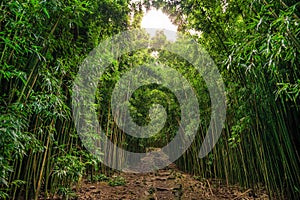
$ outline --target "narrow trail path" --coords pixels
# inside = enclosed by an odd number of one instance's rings
[[[243,190],[237,186],[227,186],[220,180],[209,180],[196,178],[179,170],[173,165],[165,169],[161,169],[154,173],[146,173],[142,174],[138,173],[123,173],[115,174],[115,176],[120,176],[124,178],[126,182],[126,184],[122,186],[111,186],[106,182],[99,182],[93,183],[86,181],[84,182],[77,192],[78,199],[89,200],[99,199],[108,200],[135,200],[133,199],[142,200],[174,200],[193,200],[208,199],[212,200],[227,199],[240,200],[245,199],[259,199],[264,200],[269,198],[264,191],[256,191],[255,193],[250,189]]]

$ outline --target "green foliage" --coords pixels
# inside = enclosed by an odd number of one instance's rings
[[[121,186],[126,185],[126,181],[123,177],[117,176],[117,177],[110,179],[108,183],[110,186]]]
[[[287,194],[288,198],[295,199],[299,198],[299,191],[294,188],[299,188],[300,179],[299,168],[299,119],[300,115],[299,104],[299,58],[299,1],[271,1],[266,0],[260,1],[174,1],[156,0],[146,2],[157,8],[161,8],[168,14],[178,26],[180,31],[187,32],[192,29],[198,33],[192,36],[203,45],[218,65],[226,85],[227,105],[227,118],[224,131],[217,145],[210,156],[201,160],[197,158],[197,152],[200,147],[205,129],[201,130],[197,140],[183,157],[176,162],[183,169],[207,177],[220,177],[225,178],[227,182],[238,183],[255,188],[258,182],[264,183],[271,195],[282,199],[283,194]]]
[[[72,189],[68,187],[61,186],[59,187],[58,188],[58,195],[60,196],[64,199],[76,199],[76,194]]]
[[[205,82],[184,59],[166,51],[156,50],[160,46],[169,44],[163,32],[159,32],[150,42],[147,35],[140,41],[149,43],[150,48],[128,53],[113,61],[110,67],[100,80],[95,102],[100,123],[110,140],[122,148],[136,152],[144,152],[148,146],[160,147],[172,140],[178,127],[180,108],[176,99],[170,90],[156,85],[151,85],[137,89],[130,100],[130,108],[132,117],[138,124],[145,125],[151,120],[149,110],[153,104],[163,105],[168,115],[166,125],[161,132],[148,139],[139,139],[126,135],[116,125],[110,111],[110,97],[115,84],[125,72],[137,66],[151,63],[164,64],[177,70],[189,81],[197,93],[200,106],[201,121],[196,139],[188,150],[177,162],[179,167],[201,177],[216,177],[226,179],[227,183],[238,183],[255,189],[258,183],[263,183],[271,195],[293,199],[299,199],[300,178],[299,165],[300,125],[300,104],[299,93],[300,89],[299,58],[300,49],[299,32],[299,1],[248,0],[218,1],[198,0],[180,1],[152,0],[143,2],[146,8],[162,8],[178,26],[178,30],[186,34],[191,34],[190,30],[196,32],[191,36],[204,46],[218,66],[226,85],[227,105],[227,120],[221,137],[217,145],[207,158],[199,159],[198,152],[209,123],[211,111],[209,94]],[[143,13],[141,3],[134,4],[124,0],[115,1],[107,0],[84,1],[72,0],[53,1],[23,0],[13,1],[5,0],[0,3],[0,189],[0,199],[37,199],[42,191],[46,196],[50,193],[61,195],[65,198],[72,198],[74,193],[70,188],[79,183],[84,176],[89,175],[96,181],[108,181],[106,175],[113,172],[84,150],[76,133],[71,115],[71,90],[78,66],[92,49],[102,40],[124,30],[139,27]],[[123,177],[117,177],[109,180],[109,184],[113,186],[127,184]],[[173,48],[179,48],[191,55],[196,55],[183,45]],[[164,79],[169,79],[168,73],[155,74]],[[116,165],[125,158],[123,155],[119,155]],[[154,51],[158,51],[155,58],[151,55]],[[113,148],[106,153],[115,153]],[[156,120],[162,116],[151,116]],[[130,23],[130,16],[134,17]]]
[[[101,0],[91,1],[64,0],[58,1],[25,0],[11,1],[5,0],[0,3],[0,83],[1,87],[0,94],[0,188],[1,198],[20,199],[38,199],[42,189],[44,194],[60,191],[64,196],[68,196],[67,186],[78,183],[89,166],[90,159],[82,148],[71,118],[71,104],[70,99],[71,95],[72,81],[78,70],[78,66],[84,58],[101,40],[127,28],[129,24],[129,14],[130,10],[126,1],[105,1]]]
[[[93,177],[93,181],[97,182],[100,181],[100,182],[103,181],[105,182],[111,180],[104,174],[100,174],[98,175],[94,175]]]
[[[9,197],[8,193],[4,192],[5,191],[0,191],[0,195],[1,199],[8,199]]]
[[[68,180],[69,179],[71,183],[73,182],[77,182],[79,178],[83,176],[83,173],[85,169],[85,166],[83,162],[81,162],[79,157],[70,155],[66,154],[68,155],[62,155],[64,156],[54,158],[55,160],[53,161],[55,164],[53,171],[53,178],[57,178],[56,177],[63,182]]]

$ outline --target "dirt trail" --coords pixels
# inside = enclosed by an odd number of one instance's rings
[[[209,180],[196,178],[179,170],[173,165],[172,166],[158,171],[154,173],[146,173],[142,174],[138,173],[120,173],[115,175],[125,178],[126,184],[122,186],[109,186],[108,182],[101,182],[93,183],[86,181],[84,182],[77,192],[78,199],[89,200],[94,199],[113,200],[118,199],[131,200],[135,199],[142,200],[159,200],[163,199],[170,200],[192,200],[209,199],[213,200],[226,199],[233,199],[237,200],[246,199],[269,199],[267,195],[263,192],[254,192],[250,189],[246,190],[242,190],[237,186],[227,186],[220,180]]]

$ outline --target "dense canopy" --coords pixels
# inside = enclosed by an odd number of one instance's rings
[[[167,112],[166,122],[160,132],[148,138],[138,138],[128,135],[118,127],[111,110],[111,96],[115,85],[123,74],[137,66],[149,63],[164,64],[176,70],[186,78],[197,93],[201,118],[194,141],[185,153],[175,162],[179,169],[200,177],[222,179],[228,184],[237,184],[255,190],[263,186],[271,197],[281,199],[300,199],[300,160],[299,156],[300,136],[300,38],[300,3],[296,0],[149,0],[142,1],[118,0],[51,0],[47,1],[33,0],[2,0],[0,4],[0,178],[0,199],[38,199],[41,195],[48,197],[58,195],[67,199],[71,197],[73,187],[78,186],[83,179],[98,177],[104,174],[109,176],[113,170],[105,166],[86,149],[77,134],[72,114],[72,88],[80,65],[91,51],[102,41],[116,34],[140,27],[145,10],[162,9],[178,27],[178,32],[194,39],[208,52],[221,74],[225,87],[227,113],[221,136],[212,151],[204,158],[197,157],[207,131],[212,113],[210,96],[205,80],[186,59],[158,47],[170,45],[163,31],[158,31],[153,39],[145,33],[139,40],[147,42],[149,47],[124,54],[113,60],[99,81],[94,104],[99,123],[109,139],[117,146],[133,152],[146,152],[148,148],[160,148],[168,144],[175,136],[179,127],[181,109],[178,100],[172,91],[158,84],[153,84],[142,86],[131,95],[129,108],[133,120],[140,125],[147,125],[151,120],[160,119],[161,115],[151,116],[150,111],[153,104],[160,104]],[[156,75],[159,79],[171,80],[166,70]],[[197,52],[192,51],[186,46],[177,46],[192,56],[197,56]],[[125,155],[118,155],[112,162],[119,163],[126,159]],[[115,148],[105,149],[108,154],[114,154]]]

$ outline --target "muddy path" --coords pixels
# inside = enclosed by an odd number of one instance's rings
[[[152,173],[118,173],[111,177],[112,178],[122,177],[122,180],[125,181],[124,185],[115,186],[111,186],[107,180],[105,181],[91,182],[86,180],[82,183],[81,187],[77,188],[76,196],[77,199],[90,200],[98,199],[109,200],[131,200],[135,199],[140,200],[158,200],[162,199],[171,200],[190,200],[209,199],[213,200],[226,199],[240,200],[245,199],[269,199],[268,195],[263,191],[254,191],[250,189],[242,189],[237,186],[228,186],[220,180],[210,180],[192,176],[179,170],[175,166],[162,169]]]

